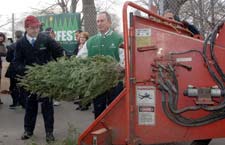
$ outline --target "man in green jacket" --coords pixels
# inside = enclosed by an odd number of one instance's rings
[[[99,33],[91,37],[80,51],[78,52],[77,57],[91,57],[97,55],[108,55],[113,57],[119,62],[121,66],[124,66],[124,54],[123,49],[119,48],[122,43],[123,43],[123,39],[120,35],[115,32],[110,28],[112,23],[110,15],[106,12],[100,12],[99,14],[98,12],[96,23],[97,21],[97,26]],[[119,94],[122,90],[123,86],[122,82],[115,87],[99,96],[93,100],[95,118],[97,118],[104,110]]]

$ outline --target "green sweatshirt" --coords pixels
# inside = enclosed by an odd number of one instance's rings
[[[93,36],[87,41],[88,57],[94,56],[97,55],[109,55],[113,57],[118,61],[120,61],[119,54],[119,47],[121,43],[122,45],[123,40],[122,36],[121,36],[115,32],[111,30],[109,30],[109,32],[105,35],[100,34],[100,33]]]

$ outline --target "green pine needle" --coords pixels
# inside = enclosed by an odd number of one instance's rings
[[[123,72],[117,61],[113,58],[109,56],[104,56],[101,55],[92,57],[83,59],[84,58],[79,58],[73,57],[70,59],[62,58],[55,62],[50,62],[44,65],[39,65],[35,64],[34,66],[28,66],[27,68],[26,75],[19,78],[19,85],[24,87],[27,90],[33,93],[35,93],[42,97],[52,97],[57,100],[66,100],[64,101],[72,100],[79,96],[83,96],[82,103],[85,104],[91,102],[94,98],[110,89],[118,84],[124,76]]]

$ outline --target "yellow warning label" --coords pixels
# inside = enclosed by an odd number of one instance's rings
[[[147,28],[149,29],[136,29],[136,45],[137,49],[139,47],[143,47],[150,46],[152,44],[151,39],[151,29]]]

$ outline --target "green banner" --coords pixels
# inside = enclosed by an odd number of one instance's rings
[[[75,34],[74,34],[76,30],[80,29],[81,25],[80,17],[80,13],[63,13],[65,14],[48,15],[44,16],[40,16],[38,17],[41,22],[44,23],[43,30],[44,30],[48,27],[52,27],[54,30],[56,34],[56,39],[62,46],[65,50],[68,55],[71,55],[76,47],[77,43],[75,40]]]

